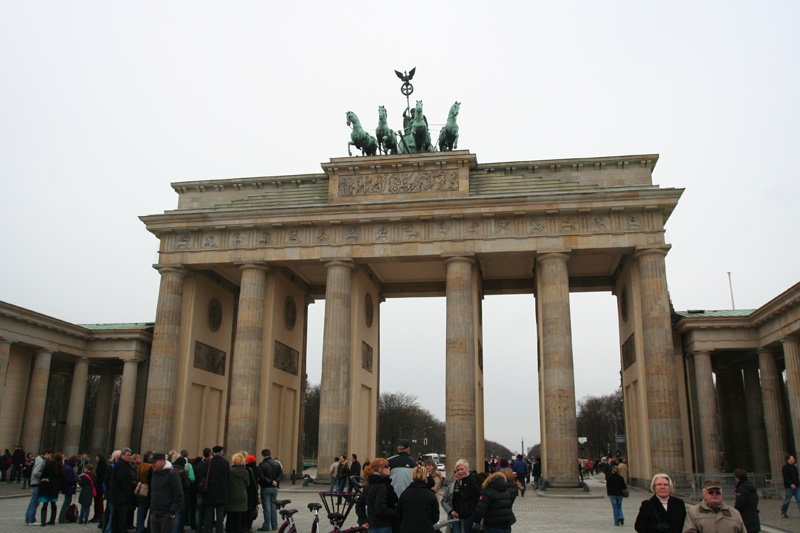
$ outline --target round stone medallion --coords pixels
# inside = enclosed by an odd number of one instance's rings
[[[373,304],[373,300],[370,292],[366,294],[365,301],[365,316],[367,327],[371,327],[373,323],[374,309]]]
[[[285,325],[288,330],[292,330],[296,323],[297,312],[296,305],[294,299],[290,296],[288,296],[285,302],[285,307],[284,311],[285,315]]]
[[[220,301],[216,298],[212,298],[209,303],[208,308],[208,324],[209,328],[212,332],[216,332],[220,328],[222,320],[222,307]]]

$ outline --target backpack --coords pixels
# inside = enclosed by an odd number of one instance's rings
[[[67,522],[77,522],[78,518],[78,509],[77,505],[73,503],[69,506],[66,514],[66,518]]]

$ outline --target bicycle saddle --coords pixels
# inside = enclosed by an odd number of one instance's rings
[[[296,509],[284,509],[286,510],[281,510],[280,513],[281,517],[285,519],[288,517],[292,516],[299,511]]]
[[[332,522],[336,522],[341,523],[344,521],[345,517],[342,513],[333,512],[328,514],[328,519]]]
[[[318,503],[309,503],[308,505],[308,509],[311,511],[319,511],[322,507],[322,505]]]
[[[291,503],[291,500],[287,500],[276,500],[275,503],[276,507],[280,509]]]

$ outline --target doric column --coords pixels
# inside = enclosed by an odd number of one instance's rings
[[[131,447],[131,435],[133,424],[133,416],[135,404],[135,390],[137,378],[139,361],[133,358],[123,359],[123,370],[118,408],[116,429],[115,434],[115,448],[120,449],[124,447]]]
[[[722,435],[725,454],[725,466],[734,466],[752,472],[752,464],[749,438],[740,438],[744,435],[749,435],[749,429],[747,423],[745,393],[741,368],[732,365],[718,369],[717,376],[717,386],[720,396],[720,408],[724,422]]]
[[[773,480],[782,480],[781,471],[786,455],[786,442],[783,424],[783,409],[781,397],[782,380],[778,371],[774,353],[766,349],[760,349],[758,353],[764,411],[764,415],[769,451],[769,462]]]
[[[35,454],[40,452],[44,414],[48,387],[52,352],[41,348],[36,354],[28,390],[27,404],[23,423],[22,436],[22,443],[25,450],[31,451]]]
[[[0,404],[2,404],[4,389],[7,378],[8,367],[10,355],[10,348],[11,344],[10,341],[0,338]]]
[[[151,353],[146,406],[145,404],[142,444],[142,449],[167,450],[172,446],[172,425],[174,417],[175,395],[177,383],[178,359],[181,323],[183,288],[186,273],[183,269],[169,267],[160,269],[161,281]]]
[[[684,464],[681,425],[676,379],[675,375],[671,320],[665,268],[665,258],[668,248],[654,248],[638,251],[635,256],[638,260],[640,280],[644,356],[648,425],[650,441],[650,450],[653,472],[671,471],[684,472]]]
[[[92,438],[92,446],[91,450],[93,454],[100,453],[107,454],[110,450],[109,438],[110,432],[111,410],[113,401],[114,387],[114,375],[109,369],[103,368],[100,373]]]
[[[699,351],[694,353],[695,378],[696,382],[697,402],[700,421],[700,434],[703,451],[703,471],[708,473],[719,472],[720,458],[720,446],[718,436],[716,393],[714,387],[710,354],[706,351]]]
[[[545,427],[545,456],[547,479],[553,486],[577,486],[579,482],[576,463],[577,445],[577,428],[571,329],[568,270],[567,265],[569,255],[565,253],[547,253],[537,257],[536,278],[539,319],[541,329],[541,367],[544,404],[540,408]]]
[[[338,260],[325,263],[327,270],[320,402],[319,443],[318,465],[330,465],[336,456],[347,452],[350,408],[350,367],[351,345],[351,274],[354,264],[347,260]],[[324,479],[328,477],[328,471],[321,466],[317,478]]]
[[[795,445],[795,447],[800,447],[800,340],[793,337],[788,337],[781,340],[783,347],[785,363],[788,400],[792,429]]]
[[[89,362],[88,358],[82,357],[76,361],[74,366],[73,375],[68,407],[66,425],[64,437],[64,451],[66,458],[79,453],[80,440],[83,423],[83,418],[87,385]]]
[[[764,421],[763,401],[757,361],[747,361],[744,367],[744,387],[746,399],[747,422],[753,456],[753,472],[768,472],[770,468],[769,462],[768,447]]]
[[[454,465],[459,458],[466,458],[473,468],[477,468],[476,424],[476,392],[474,316],[473,307],[472,274],[474,259],[467,257],[452,257],[445,260],[446,271],[446,453],[450,464]]]
[[[257,425],[259,410],[259,396],[263,351],[263,324],[266,278],[270,268],[263,264],[241,264],[242,275],[235,335],[234,355],[231,368],[231,381],[233,385],[231,392],[227,437],[228,448],[232,450],[256,450]]]

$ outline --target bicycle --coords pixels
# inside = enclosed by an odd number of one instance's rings
[[[276,500],[275,505],[276,509],[284,521],[279,528],[278,533],[296,533],[296,528],[294,524],[293,515],[298,511],[295,509],[283,509],[292,501],[287,499],[288,500]]]
[[[333,528],[330,533],[355,533],[368,531],[368,527],[358,526],[346,529],[341,529],[362,489],[364,484],[364,479],[353,475],[350,479],[356,488],[355,492],[323,491],[319,493],[327,513],[328,518]],[[319,504],[309,504],[309,509],[312,510],[312,505],[316,507],[317,515],[319,508]],[[318,516],[315,520],[318,524]]]

